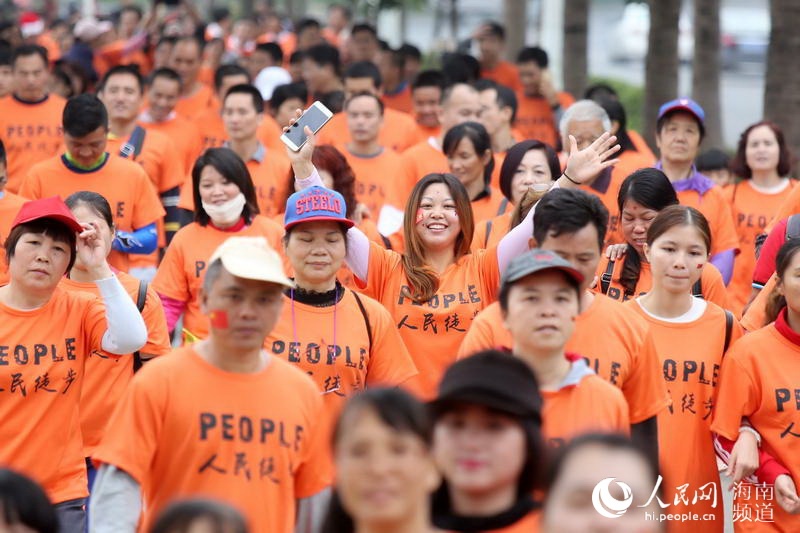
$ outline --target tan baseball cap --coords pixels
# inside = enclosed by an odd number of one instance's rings
[[[217,248],[210,259],[209,264],[219,258],[227,271],[237,277],[274,283],[286,286],[291,288],[295,286],[294,282],[285,275],[281,259],[278,253],[270,247],[265,238],[261,237],[243,237],[230,237]]]

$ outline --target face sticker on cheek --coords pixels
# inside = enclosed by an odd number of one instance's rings
[[[227,312],[223,310],[214,310],[210,312],[209,317],[211,325],[216,329],[227,329],[229,325]]]
[[[424,220],[425,216],[423,210],[420,208],[418,208],[416,213],[415,224],[419,224]]]

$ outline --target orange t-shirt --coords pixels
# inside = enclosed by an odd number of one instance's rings
[[[197,80],[210,88],[214,88],[214,81],[215,67],[208,64],[204,64],[199,69]]]
[[[714,186],[701,196],[694,190],[679,191],[677,194],[680,204],[692,207],[700,211],[708,221],[712,236],[712,243],[711,256],[727,250],[739,250],[739,240],[736,231],[730,204],[725,198],[721,188]]]
[[[440,286],[433,298],[422,304],[417,304],[401,293],[402,288],[409,286],[399,253],[384,249],[371,241],[369,255],[368,278],[365,283],[359,279],[359,286],[364,288],[364,293],[376,299],[387,308],[419,372],[414,389],[425,399],[433,398],[444,370],[455,360],[457,350],[475,315],[496,299],[499,285],[499,270],[496,248],[465,255],[451,265],[439,276]]]
[[[606,245],[623,242],[621,231],[619,228],[619,210],[617,206],[619,191],[623,181],[630,174],[629,167],[618,164],[603,171],[595,180],[592,184],[579,186],[581,190],[594,195],[598,197],[609,212],[609,221],[605,241]]]
[[[181,97],[178,101],[174,109],[177,114],[189,120],[194,120],[203,112],[214,104],[215,98],[213,90],[203,83],[198,83],[196,92],[187,97]]]
[[[594,373],[578,355],[566,354],[572,363],[570,372],[558,390],[540,390],[543,401],[542,416],[542,433],[548,444],[553,447],[560,447],[581,434],[598,432],[605,433],[620,433],[628,436],[630,429],[630,423],[627,404],[621,391]]]
[[[518,104],[515,126],[522,134],[525,139],[535,139],[546,143],[558,150],[559,142],[558,126],[555,122],[554,113],[547,100],[542,97],[527,97],[520,90],[517,94]],[[564,110],[575,101],[573,97],[567,93],[562,92],[557,95],[561,106]]]
[[[195,119],[191,120],[192,124],[197,128],[201,138],[201,152],[213,147],[221,147],[226,141],[228,137],[218,104],[205,110],[198,115]]]
[[[163,217],[165,213],[158,195],[145,172],[140,165],[117,156],[111,156],[98,168],[92,171],[83,171],[69,164],[64,156],[56,156],[35,165],[29,172],[19,193],[27,198],[36,199],[45,198],[57,195],[66,198],[74,192],[86,190],[95,192],[104,196],[111,206],[116,228],[123,231],[132,231],[155,223]],[[109,256],[109,263],[120,271],[127,271],[129,266],[129,254],[113,250]]]
[[[281,128],[274,118],[265,112],[261,122],[257,131],[257,135],[259,139],[265,146],[285,155],[287,147],[280,139],[282,132]]]
[[[575,331],[564,349],[569,352],[582,354],[591,368],[601,377],[621,390],[628,405],[630,422],[636,424],[656,415],[668,404],[665,387],[660,379],[660,365],[653,340],[646,323],[619,303],[597,294],[588,308],[577,317]],[[462,358],[482,350],[500,347],[513,347],[513,338],[504,325],[499,303],[493,303],[477,316],[458,351],[458,357]],[[605,332],[601,337],[597,332]]]
[[[201,152],[208,148],[223,146],[228,137],[221,114],[220,105],[215,99],[212,105],[198,115],[192,120],[194,127],[198,129],[201,137]],[[268,148],[285,155],[286,145],[280,140],[281,130],[274,118],[265,113],[256,134],[260,142]]]
[[[522,89],[519,78],[519,74],[516,65],[507,61],[500,61],[493,69],[481,68],[480,75],[482,79],[489,79],[508,88],[518,92]]]
[[[22,205],[28,200],[5,190],[0,197],[0,286],[5,285],[8,281],[8,266],[6,260],[4,243],[11,229],[11,225]]]
[[[507,234],[510,229],[511,220],[513,213],[513,207],[509,205],[506,213],[487,220],[476,222],[475,231],[471,248],[474,251],[497,246],[502,238]]]
[[[477,200],[471,201],[474,223],[481,226],[483,222],[492,219],[500,215],[513,211],[513,206],[504,196],[499,189],[489,186],[486,195]]]
[[[205,497],[226,502],[244,513],[251,531],[291,533],[295,522],[296,500],[314,495],[329,485],[330,453],[319,429],[318,416],[322,409],[322,400],[312,380],[279,358],[272,357],[263,371],[251,374],[229,373],[207,363],[191,347],[178,349],[145,365],[134,377],[126,393],[110,420],[105,437],[94,458],[99,462],[115,465],[133,477],[142,487],[145,512],[138,531],[148,531],[152,521],[168,503],[178,498]]]
[[[177,232],[166,252],[152,284],[154,289],[160,294],[187,304],[184,316],[184,327],[198,337],[205,338],[208,333],[208,319],[200,310],[198,296],[203,280],[208,260],[216,249],[230,236],[256,236],[265,237],[268,243],[275,249],[281,249],[281,240],[284,230],[270,219],[262,216],[256,216],[252,224],[237,232],[221,231],[210,225],[204,227],[194,221]]]
[[[151,61],[142,49],[137,49],[127,53],[124,52],[128,41],[124,39],[119,39],[102,47],[95,52],[93,64],[99,78],[102,78],[109,69],[118,65],[138,65],[141,73],[146,76],[149,72],[151,68]]]
[[[418,131],[417,140],[415,144],[426,140],[430,137],[439,138],[442,132],[441,130],[441,126],[431,127],[424,126],[418,123],[417,122],[417,127]]]
[[[634,130],[628,129],[627,131],[628,135],[634,146],[637,152],[639,152],[642,156],[646,157],[652,161],[656,161],[655,155],[650,147],[640,134]]]
[[[190,175],[196,160],[202,151],[201,137],[196,124],[182,117],[175,115],[174,117],[163,122],[142,122],[141,125],[146,129],[148,133],[155,132],[165,135],[171,139],[173,143],[179,159],[182,163],[183,167],[181,183],[187,180]]]
[[[761,448],[789,470],[796,485],[800,482],[800,431],[797,426],[800,419],[800,393],[798,387],[800,380],[800,347],[781,333],[774,323],[741,338],[728,353],[723,363],[721,379],[712,428],[714,432],[733,441],[737,441],[742,417],[746,417],[761,436]],[[800,519],[795,515],[789,515],[774,501],[758,501],[754,488],[748,499],[742,491],[738,491],[737,504],[755,509],[767,505],[772,506],[774,523],[767,527],[763,523],[761,531],[796,531]],[[757,524],[741,530],[758,531]]]
[[[92,352],[85,362],[85,375],[80,397],[80,414],[85,456],[90,457],[100,442],[109,416],[122,397],[133,375],[133,358],[114,356],[98,350]],[[147,328],[148,338],[147,342],[139,352],[152,356],[160,356],[170,352],[170,340],[166,325],[164,311],[157,293],[149,286],[144,307],[141,314]],[[81,283],[65,277],[61,280],[60,285],[65,291],[84,292],[100,297],[99,289],[95,283]],[[140,284],[139,280],[122,272],[117,272],[117,277],[127,293],[136,304]]]
[[[782,203],[774,215],[766,229],[766,233],[770,232],[776,223],[789,217],[796,213],[800,213],[800,187],[794,187],[785,197]]]
[[[619,301],[626,301],[644,294],[652,289],[652,272],[649,263],[642,261],[640,265],[640,276],[633,295],[627,294],[620,280],[625,259],[621,258],[614,263],[608,290],[605,294],[610,298]],[[720,272],[712,263],[706,263],[701,273],[701,286],[703,298],[716,304],[724,309],[734,311],[726,288]],[[608,258],[603,256],[598,267],[597,273],[598,283],[594,289],[598,293],[602,291],[601,280],[607,269],[609,262]]]
[[[384,109],[383,124],[379,133],[378,142],[381,146],[388,147],[400,153],[418,142],[418,128],[416,122],[409,114],[390,108]],[[352,142],[345,113],[341,112],[335,114],[327,124],[318,132],[317,144],[330,144],[347,143]]]
[[[265,347],[274,354],[291,363],[309,375],[318,387],[331,422],[335,419],[346,399],[367,387],[398,386],[417,374],[416,368],[387,310],[376,301],[363,295],[358,295],[369,319],[372,341],[367,330],[365,319],[352,290],[344,290],[344,294],[336,306],[318,307],[294,301],[289,297],[284,297],[281,317],[265,342]]]
[[[100,350],[106,327],[104,306],[99,300],[88,294],[68,292],[57,287],[48,302],[38,309],[27,311],[12,309],[0,302],[0,381],[0,462],[30,477],[44,488],[53,504],[84,497],[87,493],[87,480],[80,425],[79,404],[85,361],[94,350]]]
[[[675,496],[681,497],[678,487],[688,483],[688,495],[709,483],[713,484],[718,495],[722,495],[711,430],[712,414],[717,403],[716,394],[723,357],[726,318],[722,308],[707,302],[705,312],[695,320],[683,323],[669,322],[650,316],[635,299],[625,304],[649,322],[663,367],[662,375],[671,399],[669,408],[660,412],[658,420],[659,454],[661,470],[665,480],[661,487],[664,492],[663,501],[671,503],[670,513],[683,513],[714,514],[715,520],[704,524],[704,530],[723,532],[722,502],[713,507],[712,502],[705,500],[692,505],[676,504]],[[679,531],[694,532],[697,528],[691,521],[670,523],[670,533]],[[743,334],[741,328],[735,320],[731,333],[731,344]]]
[[[181,159],[176,156],[176,147],[171,138],[157,131],[146,130],[140,154],[135,158],[132,153],[128,159],[140,164],[158,192],[162,193],[181,185],[185,178],[184,168]],[[106,149],[112,156],[119,157],[121,147],[128,141],[128,137],[113,137],[109,135],[107,142]]]
[[[260,148],[256,155],[246,162],[255,190],[257,202],[261,214],[269,218],[285,211],[285,205],[290,179],[291,164],[284,155],[265,149],[262,153]],[[181,189],[178,206],[191,211],[195,210],[192,178],[185,180]]]
[[[5,190],[17,193],[29,171],[33,165],[51,157],[58,152],[63,142],[62,114],[66,101],[56,94],[49,94],[43,102],[33,104],[25,103],[11,95],[0,98],[0,138],[5,146],[7,158],[8,182]]]
[[[438,146],[438,141],[431,137],[414,145],[402,154],[402,167],[401,176],[398,182],[397,194],[402,198],[408,198],[417,182],[421,180],[425,175],[432,173],[448,173],[449,169],[447,158]]]
[[[413,112],[413,102],[411,96],[411,92],[410,85],[406,83],[402,90],[398,91],[397,93],[391,94],[384,92],[381,98],[386,108],[388,108],[411,115]]]
[[[774,214],[779,208],[784,199],[796,185],[796,181],[790,180],[788,186],[779,192],[770,194],[758,191],[752,185],[750,180],[745,180],[722,190],[722,194],[731,207],[739,240],[739,246],[740,252],[737,256],[734,265],[734,273],[728,288],[731,300],[739,313],[749,299],[756,262],[755,249],[755,240],[758,235],[766,233],[766,229]]]
[[[45,48],[47,52],[48,59],[51,64],[61,59],[62,54],[60,46],[53,36],[52,32],[48,31],[35,38],[36,44],[37,44]]]
[[[506,156],[506,152],[504,151],[502,152],[495,152],[493,155],[494,165],[491,176],[490,181],[490,185],[495,188],[499,190],[501,189],[500,182],[500,172],[504,161]]]
[[[396,184],[398,180],[402,162],[401,156],[391,149],[382,147],[380,152],[376,155],[366,157],[353,154],[343,143],[335,147],[344,155],[353,170],[356,179],[355,192],[358,202],[366,205],[372,218],[378,221],[383,204],[389,204],[399,209],[404,209],[407,198],[396,195]]]

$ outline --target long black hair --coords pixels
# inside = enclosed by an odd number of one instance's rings
[[[625,202],[630,199],[647,208],[656,211],[660,211],[671,205],[675,205],[679,203],[676,193],[670,181],[662,171],[654,168],[646,168],[635,171],[622,182],[618,196],[618,204],[620,223]],[[632,244],[628,243],[622,270],[620,277],[620,282],[627,294],[633,295],[641,274],[641,258]]]
[[[510,201],[512,201],[512,184],[514,176],[520,164],[527,152],[534,150],[540,150],[544,152],[551,175],[551,180],[556,181],[561,174],[560,164],[557,153],[551,146],[541,141],[533,139],[529,139],[515,144],[507,150],[506,155],[501,167],[499,180],[499,184],[502,194]]]
[[[800,251],[800,238],[792,238],[785,242],[780,248],[776,257],[776,264],[775,273],[779,282],[785,281],[786,270],[790,267],[792,260],[797,252]],[[766,306],[765,320],[764,325],[770,324],[775,321],[782,310],[788,305],[785,296],[779,293],[776,286],[769,295]]]
[[[344,422],[350,420],[352,413],[367,409],[373,412],[382,422],[398,432],[410,433],[420,438],[426,447],[430,448],[432,444],[432,425],[430,416],[426,407],[409,394],[398,388],[371,388],[359,393],[348,400],[337,421],[333,434],[333,448],[336,449],[343,433],[348,430]],[[327,514],[320,533],[354,533],[355,525],[352,518],[343,506],[337,492],[333,489]]]

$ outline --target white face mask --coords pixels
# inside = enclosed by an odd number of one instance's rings
[[[240,193],[230,200],[220,205],[209,204],[204,201],[202,204],[205,211],[213,222],[218,225],[226,225],[234,223],[241,217],[243,208],[246,203],[244,195]]]

